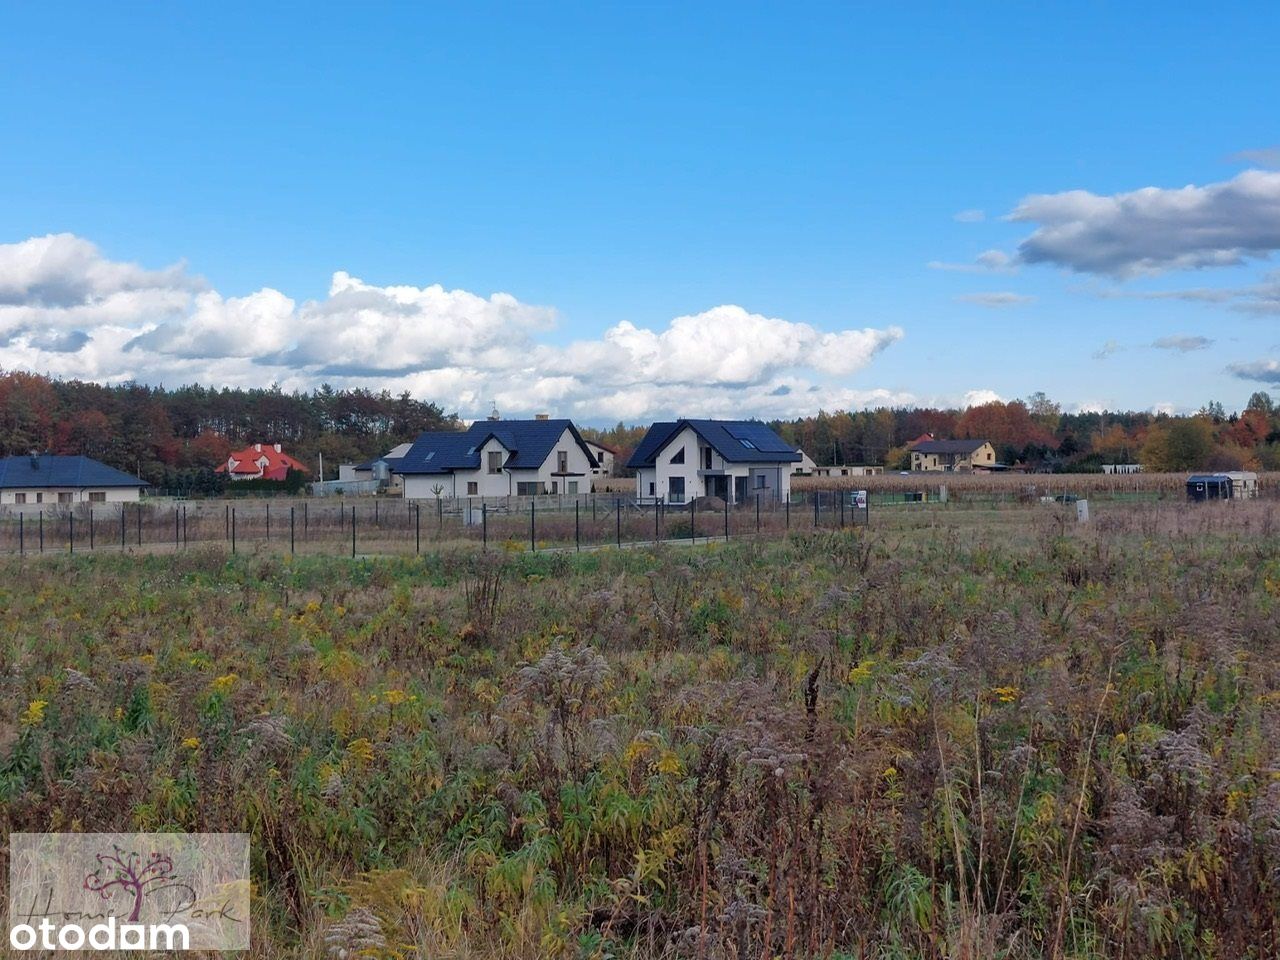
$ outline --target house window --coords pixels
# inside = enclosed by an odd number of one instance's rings
[[[559,490],[558,481],[554,480],[551,483],[551,492],[554,496],[554,494],[558,494]]]
[[[72,493],[68,492],[58,492],[58,503],[62,504],[64,503],[72,503]]]
[[[488,461],[488,474],[495,475],[502,473],[502,451],[491,451],[487,453]]]
[[[568,472],[568,456],[567,451],[557,451],[557,472],[563,474]]]
[[[27,501],[27,497],[26,493],[19,492],[21,493],[15,493],[15,497],[14,500],[15,504],[25,504]]]
[[[576,481],[567,481],[567,493],[571,495],[576,495],[579,491],[579,483]]]
[[[105,492],[101,491],[91,491],[89,494],[89,501],[92,503],[100,503],[105,502],[106,499]]]
[[[36,492],[36,504],[43,504],[43,492]]]
[[[757,474],[755,478],[755,485],[756,489],[761,490],[767,488],[767,478],[765,474]]]
[[[670,462],[672,464],[685,464],[685,450],[683,447],[671,457]]]
[[[680,503],[684,502],[685,496],[685,477],[671,477],[669,480],[669,495],[668,499],[673,503]]]
[[[708,446],[705,450],[705,465],[704,469],[708,470],[712,470],[712,456],[713,450]]]
[[[518,496],[538,496],[542,491],[540,482],[518,482],[516,486],[516,491]]]
[[[655,495],[655,486],[654,482],[650,482],[648,486],[648,492],[651,497]]]
[[[467,496],[474,496],[478,494],[478,481],[467,481]]]

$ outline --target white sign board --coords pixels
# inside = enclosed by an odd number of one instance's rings
[[[1089,521],[1089,505],[1087,500],[1076,500],[1076,506],[1077,518],[1078,522],[1084,523]]]
[[[868,494],[866,490],[857,490],[852,492],[851,501],[853,506],[857,509],[866,510],[868,505]]]

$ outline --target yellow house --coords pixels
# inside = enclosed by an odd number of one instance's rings
[[[994,468],[996,464],[995,452],[991,443],[980,439],[964,440],[927,440],[916,443],[911,449],[911,470],[921,472],[946,472],[980,470]]]

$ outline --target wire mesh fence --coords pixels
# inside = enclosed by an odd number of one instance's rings
[[[287,502],[205,501],[99,504],[0,513],[0,554],[32,554],[134,551],[159,552],[214,547],[233,553],[269,550],[293,554],[366,555],[419,553],[436,545],[470,543],[481,549],[508,550],[584,549],[783,535],[792,530],[843,527],[868,523],[871,512],[848,491],[821,491],[780,500],[758,495],[733,505],[713,497],[684,503],[642,502],[616,495],[451,500],[355,499],[347,502],[324,498]]]

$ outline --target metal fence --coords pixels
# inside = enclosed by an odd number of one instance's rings
[[[618,495],[596,495],[412,501],[387,498],[340,500],[324,498],[288,503],[198,501],[79,506],[74,509],[0,513],[0,554],[36,555],[53,553],[178,551],[200,547],[217,547],[231,552],[271,550],[293,554],[366,555],[419,553],[436,545],[470,543],[482,549],[524,550],[581,549],[672,543],[696,543],[745,537],[780,536],[793,530],[838,528],[868,523],[873,510],[859,505],[851,491],[824,491],[798,495],[786,502],[760,496],[732,506],[717,500],[698,500],[682,505],[646,503]]]

